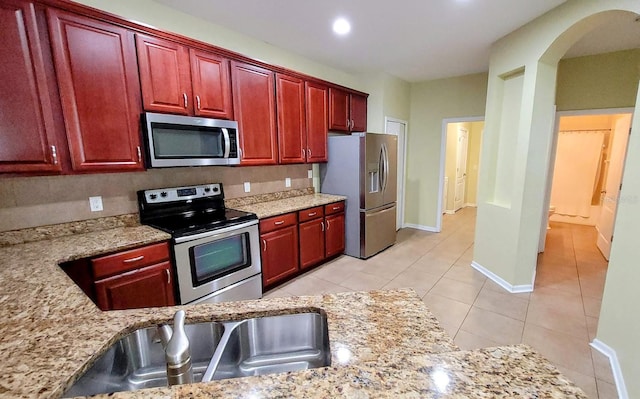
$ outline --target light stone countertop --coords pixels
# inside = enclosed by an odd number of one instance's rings
[[[510,346],[471,351],[460,351],[417,295],[410,289],[335,294],[319,296],[278,298],[264,300],[101,312],[57,265],[61,262],[94,256],[170,239],[169,235],[146,226],[127,225],[120,227],[0,247],[0,349],[3,359],[0,375],[0,397],[56,398],[113,343],[133,330],[171,321],[176,310],[183,309],[187,311],[187,322],[217,321],[310,311],[322,311],[327,315],[332,362],[330,367],[287,373],[119,393],[109,396],[118,398],[247,397],[273,398],[294,397],[324,398],[333,397],[358,398],[380,397],[438,398],[442,397],[487,398],[537,397],[544,398],[586,398],[583,392],[564,377],[546,360],[526,346]],[[305,201],[277,200],[287,212],[333,202],[344,198],[312,193]]]
[[[332,203],[346,200],[346,197],[337,195],[317,193],[280,199],[269,201],[250,204],[243,204],[240,202],[227,201],[227,206],[241,211],[250,212],[257,214],[258,218],[262,219],[309,208],[326,205]]]

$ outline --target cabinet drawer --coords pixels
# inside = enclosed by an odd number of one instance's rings
[[[261,233],[264,233],[276,230],[280,228],[295,225],[297,222],[296,213],[290,213],[288,214],[281,215],[261,220],[259,227]]]
[[[340,202],[332,203],[324,206],[325,215],[329,215],[337,213],[343,212],[345,208],[345,203],[346,202],[342,201]]]
[[[95,279],[99,279],[145,266],[165,261],[169,259],[169,250],[167,241],[162,243],[155,244],[120,252],[114,254],[91,259],[91,264]]]
[[[300,222],[304,222],[305,221],[310,220],[324,216],[323,208],[322,206],[318,206],[318,207],[311,208],[303,210],[298,212],[298,217]]]

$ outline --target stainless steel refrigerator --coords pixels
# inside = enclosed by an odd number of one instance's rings
[[[336,135],[328,137],[328,163],[320,165],[320,176],[321,192],[346,196],[345,253],[353,257],[368,258],[394,244],[396,240],[397,136],[383,134],[363,133],[355,133],[351,135]]]

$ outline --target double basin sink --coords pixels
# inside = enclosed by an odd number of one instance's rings
[[[245,319],[238,321],[186,324],[185,329],[189,342],[195,382],[207,381],[301,370],[331,365],[331,359],[326,316],[319,313],[300,313],[294,314]],[[167,386],[167,377],[164,348],[157,338],[157,327],[150,327],[135,331],[116,342],[64,393],[64,397],[82,396]]]

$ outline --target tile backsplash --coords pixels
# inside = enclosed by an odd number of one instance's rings
[[[54,176],[0,178],[0,231],[4,231],[111,216],[133,213],[137,212],[136,190],[219,182],[223,184],[226,198],[234,198],[294,189],[301,189],[312,187],[312,179],[307,177],[312,165],[290,165],[241,167],[209,167],[153,169],[144,172]],[[91,212],[88,200],[90,196],[102,196],[104,211]],[[244,193],[244,182],[251,182],[251,192]],[[291,178],[291,187],[285,187],[285,178]]]

